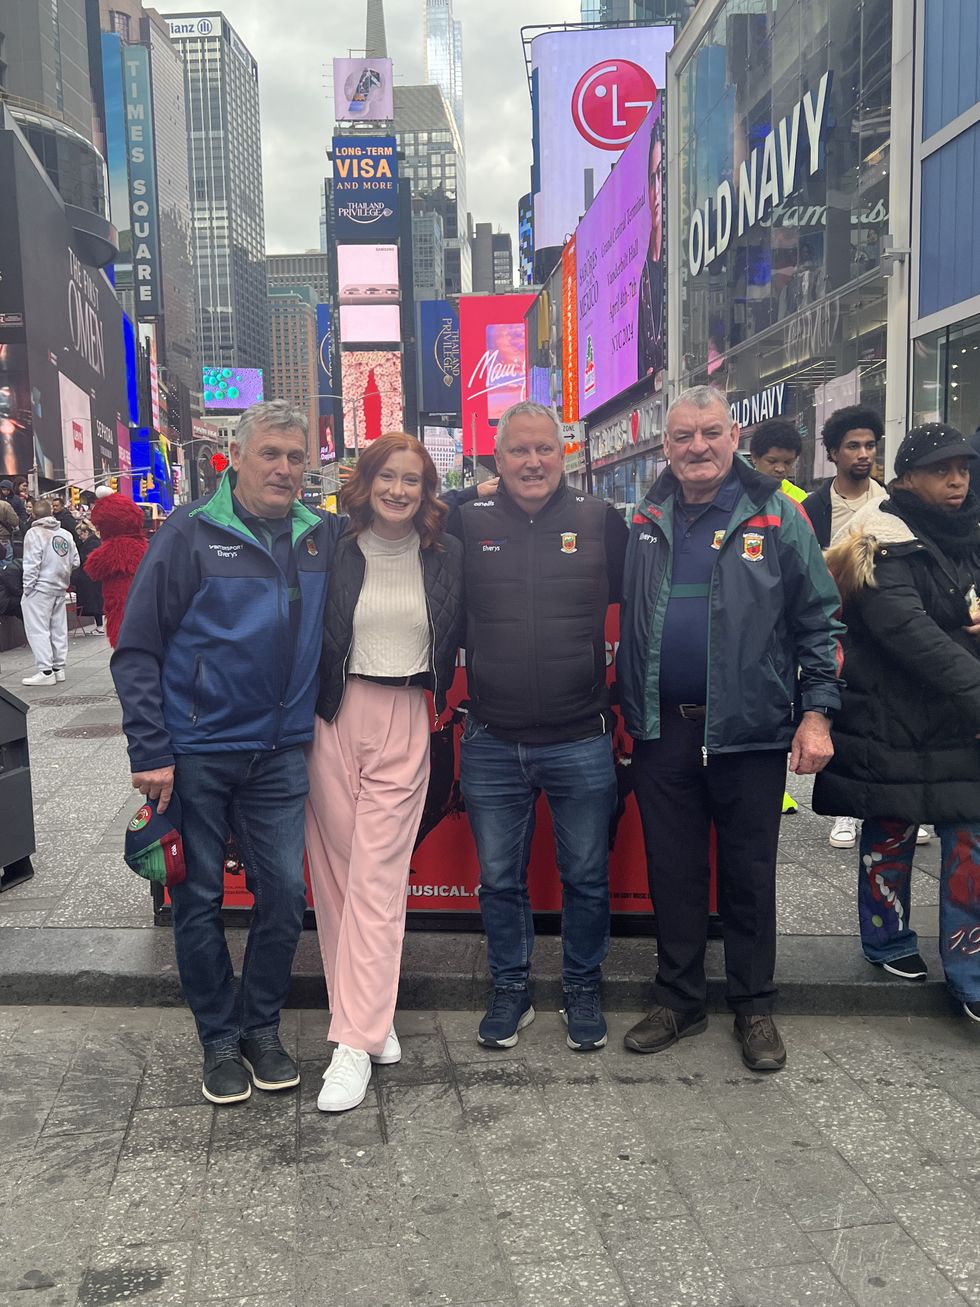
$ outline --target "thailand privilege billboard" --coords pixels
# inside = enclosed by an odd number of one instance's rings
[[[576,244],[578,308],[579,404],[581,414],[589,414],[643,378],[663,371],[664,279],[662,228],[662,137],[661,102],[657,101],[577,229]]]
[[[534,204],[533,237],[535,250],[562,246],[575,229],[592,196],[599,190],[666,83],[666,57],[673,44],[673,26],[555,31],[539,34],[532,42],[533,145],[532,188]]]
[[[398,236],[398,176],[396,140],[394,136],[334,136],[333,141],[333,186],[335,229],[338,241],[395,241]]]
[[[450,302],[443,300],[420,301],[418,306],[419,318],[418,334],[420,369],[420,394],[419,407],[423,413],[453,415],[460,414],[460,326],[459,315]]]

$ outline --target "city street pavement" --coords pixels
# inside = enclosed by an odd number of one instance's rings
[[[542,1009],[515,1049],[497,1054],[475,1044],[476,1011],[400,1012],[404,1061],[378,1070],[364,1105],[347,1114],[326,1117],[314,1107],[326,1056],[326,1016],[319,1010],[288,1011],[283,1024],[285,1043],[302,1060],[299,1092],[254,1097],[237,1108],[214,1109],[199,1097],[200,1060],[189,1017],[179,1009],[0,1007],[0,1305],[89,1306],[123,1302],[288,1307],[894,1307],[980,1304],[980,1122],[977,1115],[980,1042],[962,1021],[921,1018],[784,1018],[790,1060],[785,1072],[763,1078],[744,1069],[726,1017],[713,1017],[706,1033],[652,1058],[628,1054],[620,1038],[637,1013],[614,1013],[609,1047],[593,1055],[569,1052],[557,1013]]]
[[[0,683],[29,703],[28,725],[38,847],[35,879],[0,894],[0,1002],[180,1003],[169,928],[154,925],[148,887],[125,867],[121,855],[125,826],[135,808],[117,702],[108,668],[109,645],[103,636],[71,637],[66,683],[55,687],[23,687],[20,678],[34,667],[26,648],[0,654]],[[946,1015],[952,1010],[942,982],[936,946],[938,927],[938,841],[917,851],[912,917],[932,972],[928,985],[909,987],[863,961],[857,944],[856,853],[828,847],[829,819],[816,816],[807,807],[810,783],[790,777],[790,786],[800,803],[800,814],[783,819],[778,884],[780,1010],[807,1014],[846,1012]],[[482,1002],[486,984],[485,950],[479,933],[408,932],[399,1005],[412,1008],[474,1007]],[[655,943],[648,938],[614,938],[605,975],[606,1006],[633,1009],[646,1005],[655,964]],[[297,955],[291,1003],[321,1007],[325,997],[314,932],[306,931]],[[559,940],[542,935],[534,953],[538,1000],[560,1005]],[[710,1003],[723,1008],[723,970],[720,942],[709,944]],[[241,957],[243,931],[230,931],[232,955]]]

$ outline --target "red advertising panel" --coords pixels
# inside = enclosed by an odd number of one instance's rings
[[[462,296],[459,302],[463,437],[464,452],[478,455],[493,454],[496,422],[508,406],[527,398],[526,328],[524,318],[535,298],[534,294],[519,294]]]
[[[563,418],[566,423],[577,422],[579,418],[578,379],[578,307],[576,239],[573,235],[562,252],[562,390]]]
[[[403,409],[401,355],[395,351],[345,351],[341,357],[345,442],[348,452],[355,452],[366,443],[387,432],[400,431],[403,425]]]

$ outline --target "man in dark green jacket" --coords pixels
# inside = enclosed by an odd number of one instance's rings
[[[719,904],[725,940],[727,993],[745,1063],[754,1070],[777,1070],[785,1063],[785,1048],[772,1020],[776,939],[775,868],[787,750],[793,772],[817,773],[831,758],[830,717],[839,706],[839,598],[808,520],[774,480],[735,458],[740,433],[723,394],[707,386],[682,392],[668,410],[664,447],[669,464],[634,516],[625,569],[617,677],[625,725],[634,739],[633,779],[643,825],[658,941],[654,1010],[625,1036],[628,1049],[653,1053],[706,1028],[704,962],[708,917],[709,827],[716,826]]]

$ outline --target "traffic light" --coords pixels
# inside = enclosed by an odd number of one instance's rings
[[[119,480],[118,476],[113,476],[109,478],[109,485],[110,489],[114,492],[118,492]]]
[[[72,485],[69,489],[70,503],[72,508],[77,509],[80,505],[80,489]]]

